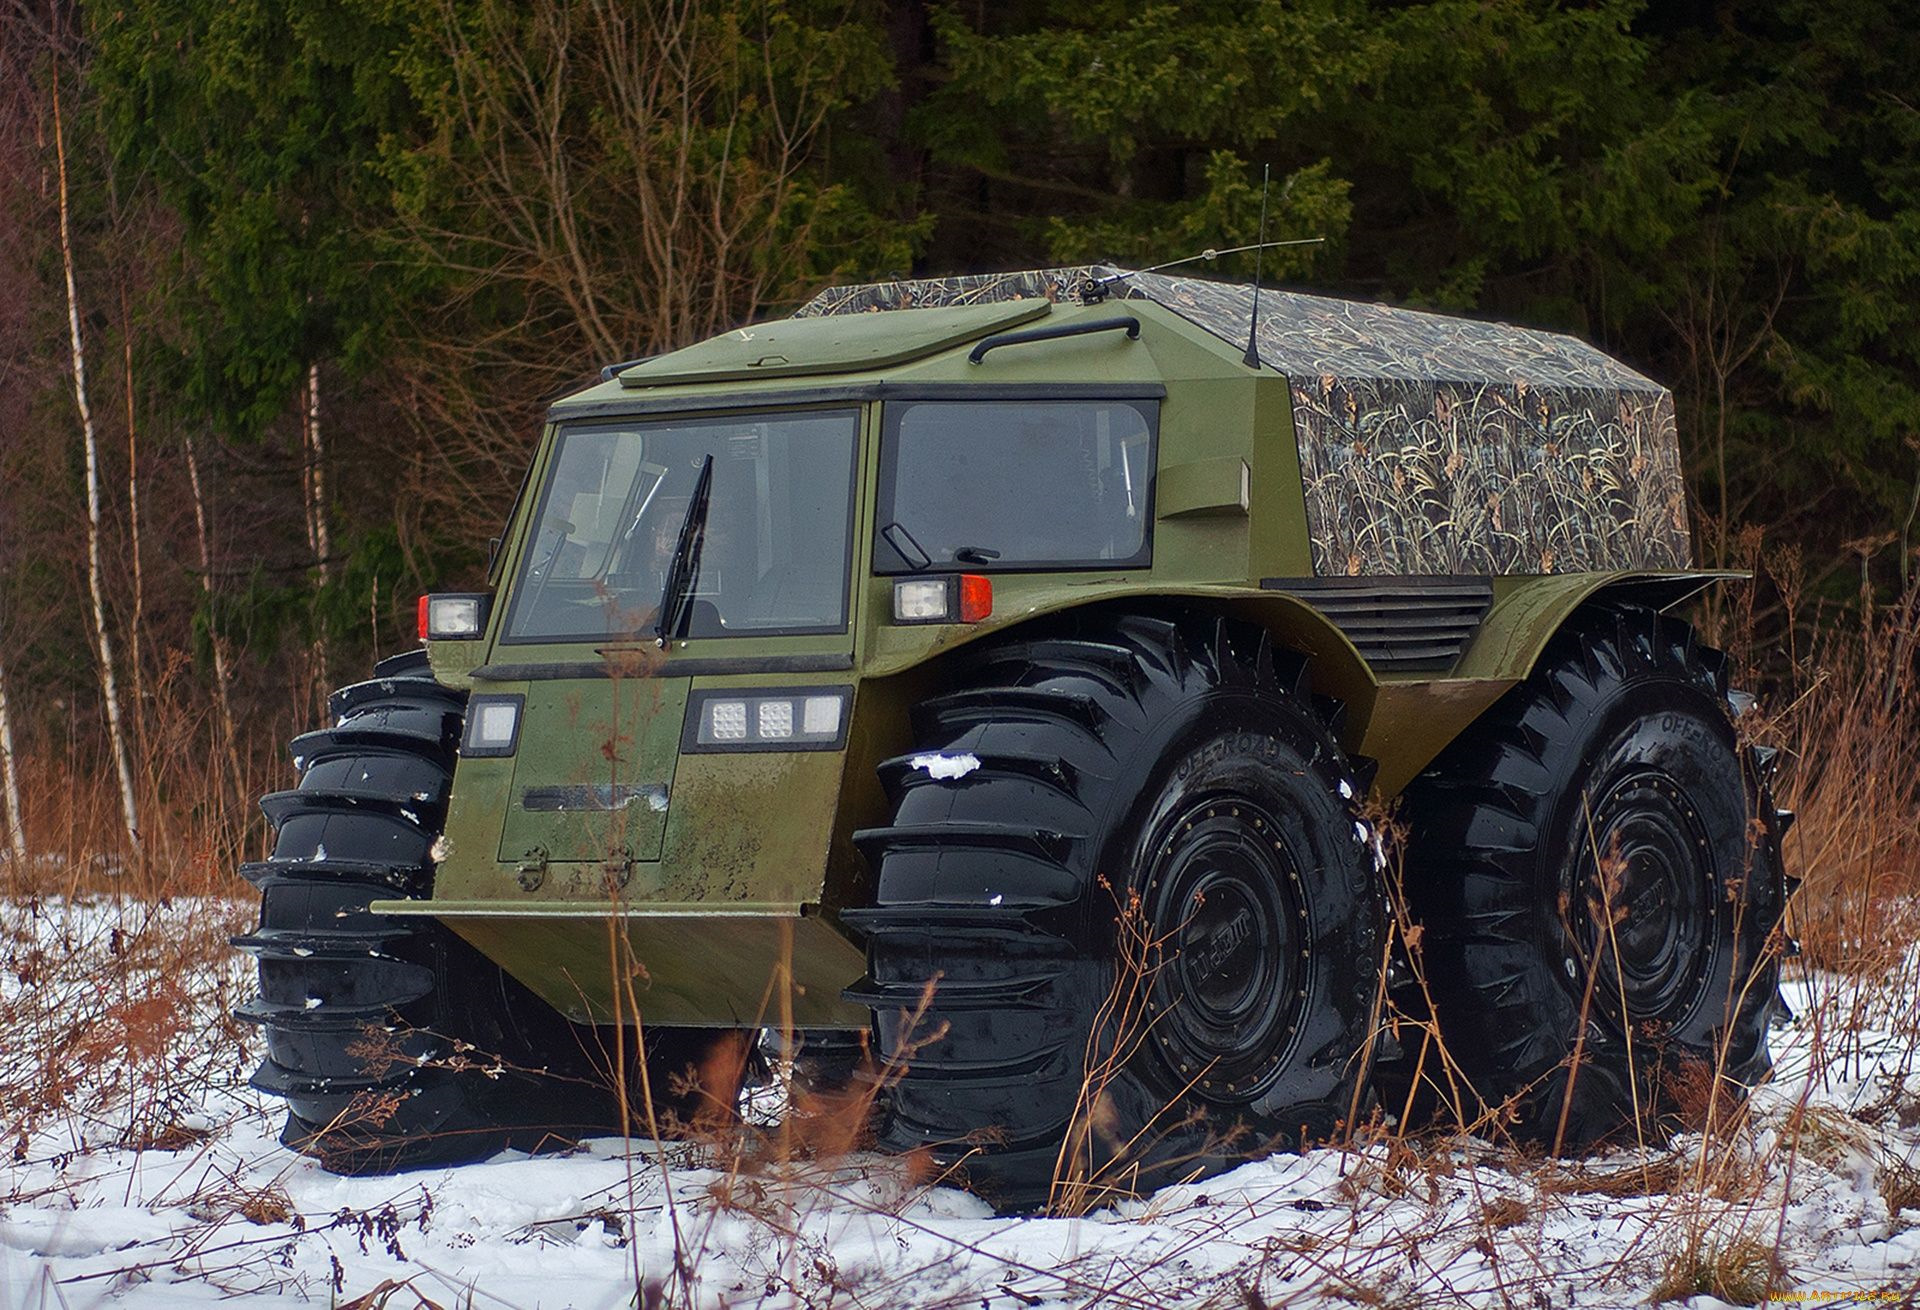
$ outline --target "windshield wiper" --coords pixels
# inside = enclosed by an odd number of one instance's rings
[[[979,546],[965,545],[955,548],[951,555],[958,562],[984,565],[1001,557],[1001,551]]]
[[[670,638],[683,636],[690,612],[694,583],[698,576],[700,547],[706,522],[711,490],[713,457],[710,453],[704,456],[688,508],[665,577],[656,626],[656,645],[665,650]]]

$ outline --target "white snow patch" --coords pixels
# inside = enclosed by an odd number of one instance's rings
[[[436,864],[444,862],[452,853],[452,844],[444,833],[437,836],[430,847],[429,854],[430,859]]]
[[[633,1305],[637,1267],[648,1285],[688,1269],[692,1285],[662,1293],[664,1304],[710,1310],[797,1310],[862,1306],[1063,1310],[1257,1304],[1338,1310],[1351,1288],[1382,1304],[1457,1307],[1506,1304],[1584,1310],[1647,1304],[1685,1234],[1715,1243],[1759,1233],[1784,1266],[1779,1286],[1879,1303],[1911,1292],[1920,1263],[1920,1211],[1890,1210],[1878,1183],[1920,1158],[1913,1059],[1919,949],[1885,982],[1784,967],[1786,997],[1801,1017],[1774,1030],[1775,1075],[1750,1101],[1751,1126],[1726,1143],[1683,1134],[1669,1146],[1546,1165],[1476,1139],[1420,1141],[1414,1161],[1378,1142],[1253,1159],[1229,1173],[1075,1218],[1008,1218],[955,1188],[930,1185],[878,1154],[760,1165],[737,1173],[700,1144],[599,1138],[563,1156],[505,1152],[480,1163],[381,1177],[336,1177],[278,1145],[285,1104],[246,1085],[261,1049],[258,1029],[224,1024],[222,1015],[256,988],[253,963],[235,951],[195,950],[182,961],[142,953],[174,934],[207,933],[211,947],[258,916],[247,901],[0,901],[0,957],[43,960],[31,981],[0,969],[0,1102],[22,1120],[0,1179],[0,1309],[165,1310],[233,1303],[312,1310],[406,1283],[437,1304],[478,1308]],[[65,1112],[27,1109],[44,1070],[45,1034],[77,1022],[105,1023],[162,968],[188,999],[163,1060],[76,1066]],[[129,1150],[134,1123],[208,1134],[177,1149]],[[785,1108],[778,1089],[757,1090],[751,1123],[772,1125]],[[1752,1190],[1730,1195],[1692,1181],[1727,1169]],[[100,983],[131,967],[130,991]],[[128,1088],[129,1068],[164,1081]],[[1656,1184],[1626,1187],[1646,1168]]]
[[[956,780],[979,768],[981,763],[977,756],[970,753],[952,754],[929,753],[915,756],[910,760],[910,767],[926,771],[934,780]]]

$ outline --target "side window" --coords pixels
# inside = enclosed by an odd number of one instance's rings
[[[1149,401],[896,402],[886,406],[876,570],[884,574],[951,566],[980,570],[1142,567],[1150,562],[1151,503],[1157,406]]]

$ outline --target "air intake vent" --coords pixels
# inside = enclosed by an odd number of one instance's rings
[[[1484,617],[1494,598],[1490,579],[1485,578],[1439,576],[1388,578],[1263,578],[1261,587],[1292,594],[1314,606],[1338,627],[1377,671],[1396,672],[1445,669],[1455,662]]]

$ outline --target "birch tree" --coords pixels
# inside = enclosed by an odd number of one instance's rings
[[[325,486],[324,449],[322,438],[319,366],[318,361],[309,363],[305,378],[301,407],[303,444],[302,485],[309,545],[315,561],[319,582],[323,586],[331,580],[331,550]],[[327,637],[323,629],[317,636],[314,646],[317,663],[317,682],[323,697],[331,683]]]
[[[17,875],[24,870],[28,855],[16,768],[16,758],[11,718],[6,695],[6,677],[4,664],[0,662],[0,791],[4,797],[7,839]]]
[[[216,704],[224,747],[236,800],[241,800],[240,791],[244,778],[240,763],[230,692],[231,675],[228,651],[214,611],[215,596],[209,521],[194,441],[189,436],[183,442],[193,506],[200,567],[199,576],[209,612],[209,633],[215,677]]]
[[[142,643],[145,625],[145,585],[143,563],[139,468],[132,326],[125,283],[121,286],[121,311],[127,447],[127,492],[128,532],[131,562],[132,612],[128,628],[128,658],[132,687],[135,743],[146,761],[150,788],[152,784],[152,763],[146,716],[147,701]]]
[[[120,708],[113,645],[106,621],[101,543],[100,458],[91,408],[88,401],[85,353],[78,305],[70,219],[68,177],[58,75],[53,78],[53,120],[55,144],[60,243],[66,295],[73,387],[83,435],[87,502],[88,581],[100,684],[129,849],[137,856],[141,846],[132,770]]]

